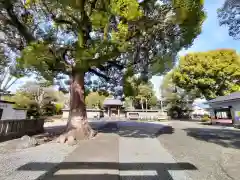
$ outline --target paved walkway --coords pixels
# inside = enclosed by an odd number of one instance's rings
[[[178,164],[173,158],[162,146],[156,138],[146,137],[147,136],[131,137],[125,137],[120,135],[108,133],[110,134],[101,134],[93,140],[82,142],[66,159],[50,172],[46,175],[37,179],[52,180],[120,180],[189,180],[184,171],[185,169],[196,171],[196,167],[188,163],[183,162]],[[52,165],[48,163],[33,163],[19,169],[23,171],[44,171],[46,166],[47,167]]]

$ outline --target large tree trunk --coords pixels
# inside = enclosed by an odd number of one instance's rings
[[[88,139],[92,137],[96,134],[95,132],[90,126],[87,120],[87,115],[85,103],[85,99],[84,92],[85,94],[84,83],[84,73],[76,73],[72,78],[70,88],[70,105],[69,116],[67,126],[67,131],[65,135],[60,136],[60,137],[59,141],[63,143],[64,142],[68,141],[77,140]]]

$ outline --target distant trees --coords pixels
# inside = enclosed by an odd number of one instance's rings
[[[179,64],[173,72],[172,78],[174,84],[188,92],[194,92],[199,95],[206,98],[207,100],[233,92],[239,90],[240,84],[240,59],[238,55],[235,50],[229,49],[220,49],[204,52],[199,52],[187,54],[187,55],[180,58]]]
[[[219,96],[225,95],[240,90],[240,59],[238,55],[235,50],[229,49],[220,49],[204,52],[189,53],[186,56],[180,57],[180,61],[178,65],[170,72],[164,76],[163,82],[161,86],[161,93],[167,109],[170,115],[178,118],[184,116],[190,109],[191,105],[195,98],[201,97],[209,100]]]
[[[126,101],[125,105],[129,107],[134,107],[138,109],[148,109],[151,107],[152,107],[156,106],[157,102],[157,98],[153,89],[153,84],[149,81],[144,81],[141,77],[134,75],[134,72],[132,68],[128,68],[125,73],[124,76],[124,87],[123,89],[125,97],[125,101]]]
[[[97,92],[90,92],[86,97],[85,99],[86,105],[89,108],[99,108],[99,109],[103,108],[103,102],[107,96],[101,94]]]
[[[44,82],[39,82],[29,81],[25,83],[19,90],[31,99],[35,101],[39,106],[40,108],[45,104],[51,102],[64,101],[62,100],[63,94],[62,92],[59,92],[52,86],[48,83]]]
[[[175,71],[171,71],[164,76],[162,83],[160,87],[162,98],[161,100],[163,101],[164,109],[168,112],[169,116],[176,118],[180,118],[188,116],[189,113],[191,109],[191,105],[195,97],[195,94],[192,92],[187,92],[183,89],[178,87],[173,81],[173,72]]]
[[[136,103],[140,103],[141,104],[141,108],[144,109],[150,109],[148,108],[156,106],[157,102],[157,98],[153,89],[153,86],[151,82],[147,82],[149,83],[141,83],[137,88],[137,96],[135,98]]]
[[[28,115],[37,116],[49,115],[53,115],[59,113],[61,108],[62,110],[64,101],[64,96],[62,92],[57,91],[52,87],[47,84],[42,82],[38,83],[33,81],[28,81],[30,82],[27,82],[18,90],[14,96],[6,97],[5,98],[5,99],[16,103],[16,107],[25,108],[28,110]]]

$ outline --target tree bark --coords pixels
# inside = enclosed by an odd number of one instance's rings
[[[73,139],[78,141],[79,140],[88,139],[94,136],[95,136],[96,132],[92,129],[88,122],[85,101],[84,77],[85,73],[77,73],[72,76],[72,78],[70,88],[70,103],[69,116],[67,125],[66,134],[61,137],[60,135],[60,140],[58,140],[62,143],[67,142],[71,136],[71,140]]]

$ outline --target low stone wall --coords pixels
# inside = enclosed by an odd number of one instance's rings
[[[32,135],[44,132],[44,119],[33,119],[29,120],[4,120],[0,121],[0,142],[3,141],[11,139],[20,137],[27,134],[28,135]]]
[[[90,119],[96,118],[99,117],[99,118],[105,116],[103,115],[104,111],[103,110],[95,109],[87,109],[87,117]],[[64,109],[62,110],[63,112],[62,117],[63,119],[67,119],[69,114],[69,109]]]
[[[169,119],[166,113],[165,112],[161,112],[157,110],[146,110],[148,111],[142,110],[128,110],[130,111],[126,111],[126,117],[131,120],[131,119],[133,120],[137,119],[141,119],[154,120],[152,119],[164,120]]]

